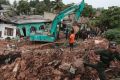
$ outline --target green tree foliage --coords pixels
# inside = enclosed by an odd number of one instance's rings
[[[120,28],[116,28],[118,29],[110,29],[104,33],[105,36],[108,40],[113,41],[117,41],[115,42],[120,43]]]
[[[22,1],[19,1],[17,9],[20,14],[23,14],[28,15],[30,11],[30,7],[29,3],[25,0],[20,0]]]
[[[62,0],[55,0],[55,2],[62,2]]]
[[[13,4],[11,8],[10,6],[8,10],[10,11],[6,13],[8,14],[7,15],[10,17],[12,17],[18,14],[17,10],[18,12],[17,7],[18,5],[16,0],[13,2]]]
[[[52,10],[52,11],[56,10],[56,12],[59,12],[65,8],[65,6],[61,0],[55,0],[52,5],[53,5]]]
[[[99,22],[101,26],[107,27],[109,29],[117,28],[120,27],[120,7],[114,7],[116,6],[112,7],[108,7],[110,8],[103,11],[102,10],[102,14],[100,18],[100,22]]]
[[[35,7],[36,9],[35,10],[35,14],[39,14],[37,15],[42,14],[43,14],[46,9],[46,5],[45,5],[44,1],[40,1],[42,2],[37,3]]]
[[[91,6],[93,5],[90,5],[86,4],[84,9],[82,13],[82,16],[87,17],[93,17],[95,14],[95,9]]]
[[[116,42],[120,43],[120,7],[112,6],[114,7],[110,7],[107,9],[102,11],[102,12],[99,23],[101,23],[99,25],[104,29],[106,26],[107,30],[104,34],[106,38],[112,41],[116,41]]]
[[[0,4],[10,5],[9,0],[0,0]]]
[[[31,7],[35,7],[35,5],[39,3],[39,0],[30,0],[30,4],[29,2],[30,6]]]
[[[51,3],[50,0],[44,0],[44,2],[46,6],[45,9],[46,7],[46,11],[50,11],[51,9],[51,5],[50,7]]]
[[[30,7],[35,7],[35,1],[34,0],[30,0]]]
[[[48,6],[50,6],[50,0],[44,0],[44,3]]]

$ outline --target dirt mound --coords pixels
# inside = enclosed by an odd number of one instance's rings
[[[94,80],[98,79],[98,76],[96,70],[89,68],[84,68],[83,61],[83,57],[86,53],[87,55],[87,61],[88,59],[90,63],[97,63],[98,59],[99,61],[99,56],[95,55],[94,50],[97,47],[107,47],[108,43],[109,42],[105,39],[100,38],[96,38],[94,39],[89,39],[83,42],[80,42],[77,47],[75,47],[73,51],[71,51],[70,53],[69,48],[49,48],[43,49],[39,47],[42,45],[36,45],[38,46],[33,45],[29,46],[30,45],[25,45],[15,49],[8,49],[6,48],[1,51],[0,60],[0,79],[3,80],[68,80],[72,79],[77,80]],[[111,66],[115,66],[110,70],[106,71],[108,79],[113,78],[117,76],[120,76],[120,62],[113,62],[112,61]],[[97,40],[97,42],[94,41]],[[5,51],[6,50],[8,51]]]

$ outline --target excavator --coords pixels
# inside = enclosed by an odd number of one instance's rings
[[[35,33],[37,34],[31,34],[30,37],[30,41],[34,41],[47,42],[55,42],[57,38],[58,32],[58,25],[63,19],[65,17],[69,15],[74,13],[75,15],[75,21],[78,21],[82,11],[83,11],[85,5],[84,0],[83,0],[78,4],[76,4],[69,7],[60,12],[59,13],[54,19],[52,22],[50,29],[47,33],[45,32],[40,33],[42,34]]]

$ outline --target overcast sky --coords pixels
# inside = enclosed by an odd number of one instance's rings
[[[85,3],[89,3],[87,4],[91,5],[96,8],[101,7],[107,8],[111,6],[119,6],[120,8],[120,0],[85,0]],[[61,0],[66,4],[73,3],[78,3],[82,1],[80,0]],[[12,3],[13,3],[14,0],[9,0],[11,4]],[[20,0],[15,0],[18,1]],[[28,1],[29,1],[30,0],[28,0]]]

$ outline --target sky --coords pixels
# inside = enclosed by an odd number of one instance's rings
[[[119,6],[120,8],[120,0],[85,0],[85,3],[89,3],[88,4],[93,6],[95,8],[103,8],[104,6],[105,9],[111,6]],[[80,3],[82,1],[80,0],[62,0],[63,2],[63,3],[67,4],[72,3]],[[9,0],[11,4],[12,3],[13,3],[14,0]],[[20,0],[15,0],[18,1]],[[29,1],[30,0],[28,0],[28,1]]]

